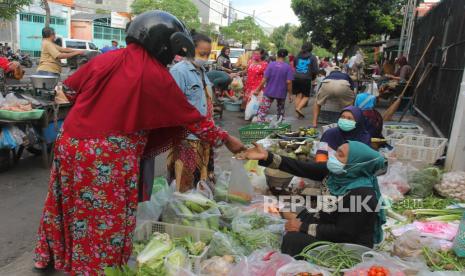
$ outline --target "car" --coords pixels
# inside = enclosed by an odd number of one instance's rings
[[[245,49],[239,48],[231,48],[230,51],[230,55],[229,55],[231,62],[233,65],[236,64],[240,56],[244,54],[245,53]]]
[[[73,39],[58,37],[55,41],[56,44],[64,48],[68,48],[78,50],[84,50],[92,52],[98,52],[98,47],[92,42],[87,40]],[[65,67],[67,64],[67,60],[65,59],[61,59],[60,61]]]

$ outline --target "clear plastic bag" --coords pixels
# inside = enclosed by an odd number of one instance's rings
[[[247,103],[245,111],[245,120],[249,120],[253,117],[258,113],[259,105],[260,107],[260,102],[257,96],[253,95],[252,94],[250,101]]]
[[[441,196],[447,197],[462,201],[465,201],[465,171],[455,171],[453,172],[443,173],[442,179],[440,183],[435,185],[434,188]]]
[[[393,246],[392,254],[396,256],[405,259],[403,258],[421,257],[423,250],[422,252],[423,247],[428,247],[437,250],[441,249],[441,245],[439,241],[433,238],[429,237],[422,237],[420,232],[416,230],[411,230],[406,232],[402,235],[395,239]]]
[[[207,254],[209,257],[216,256],[232,255],[233,256],[247,256],[247,250],[239,242],[229,235],[222,232],[215,232],[210,243],[209,248]]]
[[[398,201],[403,199],[403,195],[407,193],[410,189],[410,186],[408,182],[408,171],[417,171],[417,169],[407,164],[403,164],[402,162],[395,162],[389,165],[387,173],[383,175],[378,177],[378,181],[381,192],[384,196],[388,197],[394,201]]]
[[[183,275],[187,276],[196,275],[191,272],[191,264],[188,253],[184,248],[177,247],[170,253],[164,258],[164,265],[168,276],[179,276]]]
[[[274,251],[266,250],[256,250],[249,256],[240,261],[231,271],[229,274],[231,276],[241,275],[242,276],[265,276],[276,275],[277,271],[282,267],[287,264],[293,262],[294,260],[291,256]]]
[[[415,172],[409,173],[408,177],[409,185],[411,189],[409,193],[412,196],[418,198],[423,198],[428,196],[432,194],[434,185],[438,184],[441,180],[442,173],[440,169],[435,167],[429,167]]]
[[[210,276],[221,276],[228,275],[228,274],[234,266],[233,264],[234,260],[234,257],[229,255],[225,255],[221,257],[219,256],[215,256],[202,262],[201,265],[201,275]]]
[[[215,203],[196,191],[189,191],[189,192],[182,194],[174,192],[172,198],[165,207],[162,215],[163,222],[177,224],[194,227],[218,230],[219,226],[219,218],[221,214],[219,210]],[[193,200],[189,200],[190,197],[197,197],[201,198],[201,201],[208,201],[212,203],[206,205],[198,204]]]
[[[162,214],[163,210],[167,203],[171,200],[174,189],[175,191],[173,184],[170,188],[166,179],[162,177],[163,178],[155,178],[151,197],[149,201],[139,203],[137,213],[137,226],[141,225],[147,221],[158,221],[161,214]]]
[[[360,263],[350,270],[344,273],[344,276],[369,276],[368,272],[371,267],[376,266],[378,267],[381,266],[385,268],[389,271],[388,275],[393,276],[416,275],[423,271],[429,271],[429,270],[424,261],[420,259],[413,259],[406,261],[401,259],[397,257],[392,257],[386,254],[373,251],[367,251],[362,256],[362,262]]]
[[[292,262],[287,264],[283,266],[276,272],[276,276],[293,276],[298,275],[302,273],[307,273],[311,275],[315,275],[316,274],[324,276],[331,276],[330,272],[319,267],[306,261],[294,261]]]
[[[264,171],[265,168],[258,165],[258,161],[254,160],[248,160],[244,165],[244,167],[247,173],[255,194],[261,195],[265,195],[269,193],[269,191]]]
[[[250,202],[253,196],[253,188],[248,177],[242,161],[235,159],[231,159],[231,176],[228,188],[228,195],[229,199],[238,197],[237,198],[239,202],[241,199],[245,202]]]

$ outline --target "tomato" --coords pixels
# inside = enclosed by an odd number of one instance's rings
[[[377,276],[376,273],[376,271],[372,269],[370,269],[369,273],[368,271],[368,276]]]
[[[383,272],[378,272],[377,271],[376,276],[385,276],[387,275]]]

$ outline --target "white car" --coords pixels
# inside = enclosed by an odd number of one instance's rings
[[[78,50],[82,50],[98,52],[98,48],[95,44],[90,41],[86,40],[75,39],[71,39],[59,37],[58,36],[56,40],[55,41],[56,44],[64,48],[68,48]],[[65,67],[67,64],[67,60],[65,59],[61,59],[60,61]]]
[[[245,53],[245,49],[239,48],[231,48],[230,51],[230,55],[229,55],[231,62],[231,64],[235,65],[237,63],[240,56]]]

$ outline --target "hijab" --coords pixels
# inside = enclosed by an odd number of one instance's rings
[[[363,143],[367,145],[371,145],[371,136],[367,131],[365,125],[365,120],[361,110],[357,107],[353,106],[349,106],[342,110],[341,114],[345,111],[350,111],[353,115],[356,122],[356,126],[354,130],[347,132],[343,131],[338,127],[330,129],[324,133],[321,139],[321,142],[326,142],[334,151],[338,148],[348,140],[357,141]]]
[[[105,137],[109,135],[128,134],[136,133],[140,131],[147,131],[148,139],[145,150],[145,155],[153,156],[180,142],[187,134],[185,126],[198,122],[203,118],[196,108],[189,103],[167,69],[138,44],[130,43],[127,48],[115,50],[96,57],[79,69],[63,83],[76,92],[75,102],[64,123],[63,127],[69,136],[80,139]]]
[[[345,167],[346,173],[340,175],[330,174],[327,182],[327,186],[331,194],[335,196],[342,196],[346,194],[351,190],[364,187],[369,188],[373,188],[378,202],[381,198],[381,194],[375,172],[385,169],[386,165],[384,157],[378,152],[372,149],[368,146],[362,143],[355,141],[348,141],[349,147],[348,161]],[[378,218],[376,222],[375,228],[374,243],[378,243],[382,241],[383,235],[382,225],[386,222],[386,215],[384,210],[382,207],[377,214]]]

